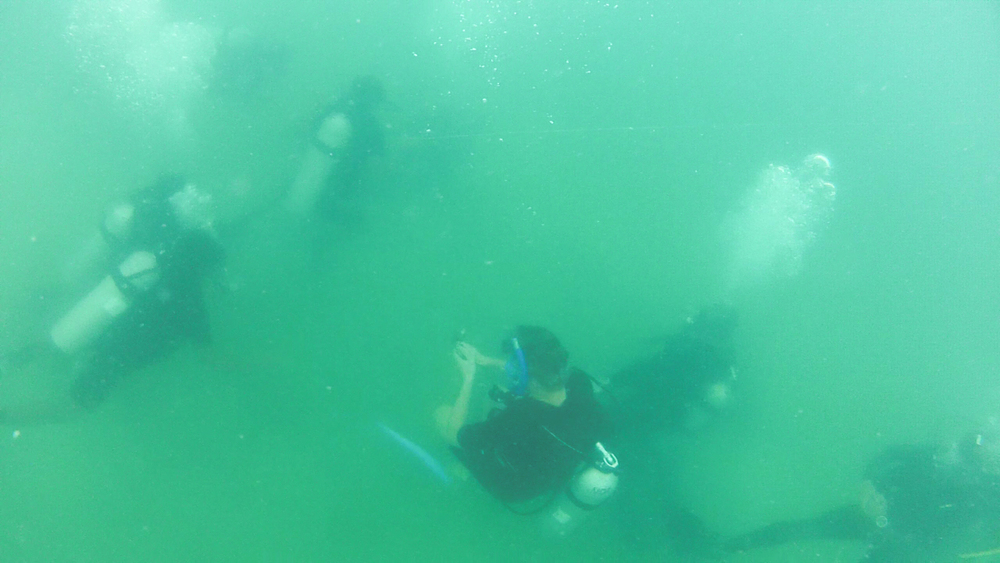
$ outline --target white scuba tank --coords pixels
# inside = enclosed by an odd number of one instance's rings
[[[74,353],[95,340],[111,323],[117,317],[127,310],[131,302],[130,291],[122,291],[115,280],[115,276],[108,275],[87,295],[53,326],[50,333],[53,343],[60,349],[67,353]],[[159,279],[156,258],[150,251],[137,251],[128,256],[118,267],[119,273],[132,289],[140,292],[151,289]]]
[[[316,135],[315,142],[311,143],[304,156],[298,173],[288,195],[286,206],[292,212],[303,215],[310,213],[323,190],[324,184],[336,165],[340,151],[349,141],[352,131],[351,123],[343,113],[336,112],[330,115],[321,124]]]
[[[107,239],[124,240],[131,234],[135,209],[132,204],[119,204],[112,208],[106,213],[101,232],[95,232],[70,256],[62,268],[61,273],[64,284],[68,287],[75,287],[77,280],[94,278],[104,271],[111,252]]]
[[[576,529],[589,512],[595,509],[613,495],[618,483],[618,461],[615,455],[609,452],[599,441],[594,447],[601,458],[595,463],[586,465],[572,480],[563,493],[559,494],[551,507],[543,515],[545,527],[558,536],[564,536]]]

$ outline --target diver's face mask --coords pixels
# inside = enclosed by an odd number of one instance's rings
[[[512,355],[504,365],[504,371],[507,377],[509,391],[516,396],[521,397],[527,395],[528,387],[528,369],[524,353],[520,346],[517,337],[511,339],[513,348]]]

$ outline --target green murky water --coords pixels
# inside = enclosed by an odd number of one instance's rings
[[[444,486],[375,429],[383,421],[447,461],[430,414],[452,399],[459,383],[448,353],[457,330],[491,352],[505,329],[522,321],[546,325],[562,337],[574,363],[603,378],[642,354],[704,304],[728,299],[740,309],[738,407],[716,426],[668,443],[687,504],[720,533],[733,533],[852,500],[866,459],[887,443],[949,440],[992,413],[1000,400],[1000,303],[996,281],[1000,268],[1000,13],[991,2],[554,2],[501,0],[245,3],[154,0],[0,1],[0,346],[12,347],[45,330],[79,292],[59,276],[68,256],[93,231],[107,205],[165,171],[181,171],[216,197],[231,289],[209,291],[215,341],[232,363],[229,370],[205,368],[188,349],[122,383],[98,411],[71,425],[0,426],[0,561],[670,560],[669,552],[632,546],[616,525],[622,504],[602,509],[571,541],[551,542],[469,482]],[[277,210],[317,110],[361,73],[385,82],[388,147],[358,204],[358,217],[317,258],[307,233]],[[257,78],[237,89],[220,89],[218,46],[235,29],[277,47],[284,61],[272,72],[260,61],[232,71]],[[759,180],[769,164],[793,166],[817,151],[830,159],[837,199],[831,204]],[[741,561],[853,561],[860,546],[819,543],[732,558]],[[69,376],[36,370],[0,380],[0,402],[46,395]],[[737,238],[761,235],[760,257],[733,277]]]

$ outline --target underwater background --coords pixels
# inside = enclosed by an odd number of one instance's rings
[[[567,540],[555,541],[493,500],[473,480],[444,484],[377,430],[382,422],[453,464],[433,425],[433,409],[453,400],[460,381],[450,350],[458,332],[485,351],[497,354],[501,335],[518,323],[542,324],[560,336],[575,364],[601,380],[649,353],[703,306],[725,300],[740,312],[736,405],[723,419],[699,431],[662,440],[677,472],[662,477],[712,529],[727,535],[854,500],[865,462],[886,444],[950,441],[1000,411],[1000,6],[988,1],[629,2],[484,0],[227,2],[216,0],[0,0],[0,351],[43,333],[88,287],[61,274],[80,242],[93,234],[106,207],[166,172],[182,172],[215,198],[219,236],[229,253],[226,281],[208,292],[215,343],[232,359],[229,369],[208,369],[188,349],[122,382],[100,409],[72,424],[0,429],[0,561],[675,560],[667,548],[629,538],[622,499],[612,499]],[[289,187],[316,113],[361,74],[385,83],[388,144],[353,220],[320,252],[276,203]],[[855,561],[862,545],[816,542],[730,557],[729,561]],[[767,173],[818,153],[830,160],[835,195]],[[0,401],[48,394],[69,376],[41,371],[0,380]]]

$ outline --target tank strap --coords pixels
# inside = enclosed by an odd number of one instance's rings
[[[134,298],[139,295],[148,293],[151,288],[145,288],[141,286],[136,286],[132,281],[132,277],[123,275],[120,266],[112,267],[109,274],[118,289],[126,296],[130,298]],[[147,272],[138,272],[135,277],[141,276]],[[154,283],[154,287],[158,284]],[[159,263],[156,267],[159,268]]]
[[[580,455],[583,459],[587,459],[587,455],[569,444],[562,439],[557,435],[550,430],[547,426],[542,425],[541,428],[561,444]]]
[[[121,272],[119,268],[116,267],[111,269],[110,275],[116,286],[125,296],[132,298],[141,293]]]

